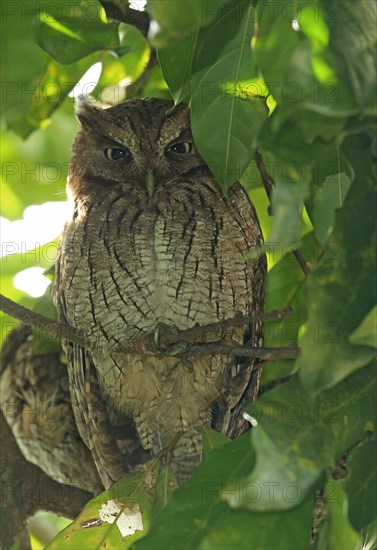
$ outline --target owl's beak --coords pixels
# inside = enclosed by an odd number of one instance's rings
[[[152,196],[153,194],[155,184],[155,180],[153,170],[148,170],[146,174],[145,181],[147,190],[149,195]]]

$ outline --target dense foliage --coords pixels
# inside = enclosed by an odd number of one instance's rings
[[[103,69],[92,95],[109,104],[130,97],[173,97],[175,102],[191,102],[194,141],[224,190],[240,178],[257,207],[265,235],[269,267],[266,311],[291,307],[293,312],[280,323],[266,323],[266,346],[299,345],[302,354],[298,360],[278,360],[265,366],[263,383],[292,374],[290,381],[264,393],[249,410],[259,426],[232,443],[212,432],[207,434],[205,459],[186,486],[171,492],[168,471],[161,474],[155,491],[149,486],[155,463],[145,473],[123,480],[109,493],[90,502],[78,520],[66,528],[48,548],[241,548],[288,549],[309,547],[315,492],[324,487],[326,516],[311,547],[338,549],[373,548],[376,527],[375,366],[376,295],[374,286],[376,237],[375,218],[377,162],[376,121],[376,5],[373,1],[263,0],[148,0],[147,10],[153,23],[147,39],[127,18],[126,1],[73,0],[36,2],[19,0],[1,3],[4,40],[3,108],[7,129],[3,128],[2,216],[17,220],[27,205],[62,199],[70,144],[74,134],[73,99],[67,96],[88,68],[100,60]],[[43,245],[33,253],[17,250],[2,259],[3,292],[15,300],[32,307],[34,300],[13,288],[14,274],[34,264],[49,269],[53,261]],[[116,498],[131,524],[139,506],[144,530],[123,538],[116,523],[82,528],[110,498]],[[257,148],[262,154],[268,172],[275,183],[272,204],[273,217],[267,214],[268,201],[253,157]],[[347,452],[346,477],[331,476],[338,459]],[[312,270],[306,278],[292,251],[298,247]],[[3,316],[5,333],[11,320]]]

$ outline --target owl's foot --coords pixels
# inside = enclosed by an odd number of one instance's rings
[[[163,331],[171,333],[173,328],[163,323],[158,323],[155,328],[154,333],[154,342],[157,350],[166,355],[171,356],[178,356],[183,354],[187,349],[188,343],[181,341],[176,342],[167,346],[163,346],[161,342],[161,337],[163,337]]]

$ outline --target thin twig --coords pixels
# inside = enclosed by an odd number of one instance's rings
[[[272,204],[272,198],[273,192],[275,185],[273,180],[267,171],[264,162],[262,155],[259,151],[256,151],[254,158],[263,184],[267,195],[269,199],[270,203],[270,211],[273,215]],[[311,273],[308,263],[305,259],[300,251],[297,249],[292,251],[305,276],[307,276]]]
[[[200,356],[217,354],[244,357],[257,358],[263,360],[263,362],[269,362],[278,359],[296,359],[299,355],[300,351],[298,347],[291,346],[281,347],[260,347],[232,344],[225,344],[221,342],[212,342],[214,343],[204,344],[190,345],[185,349],[184,356],[190,359],[196,358]]]
[[[272,204],[272,197],[275,184],[273,180],[267,171],[264,162],[262,155],[259,151],[256,151],[255,156],[255,161],[260,175],[267,195]]]

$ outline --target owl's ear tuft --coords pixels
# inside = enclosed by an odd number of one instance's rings
[[[95,99],[90,96],[86,95],[79,95],[75,100],[75,112],[78,120],[81,126],[96,129],[99,115],[102,110],[101,106]]]

